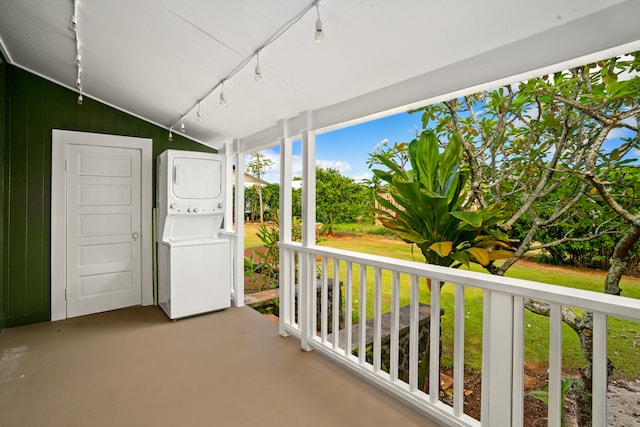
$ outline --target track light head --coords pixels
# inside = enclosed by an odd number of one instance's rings
[[[262,76],[260,66],[260,52],[259,50],[256,54],[256,65],[254,73],[254,79],[256,83],[260,84],[262,81]]]
[[[317,18],[315,26],[315,39],[316,43],[321,44],[324,42],[324,35],[322,27],[323,27],[322,22],[320,17],[319,6],[317,2],[315,5],[317,14]]]
[[[75,13],[70,19],[68,26],[69,30],[72,31],[76,31],[77,29],[77,16]]]

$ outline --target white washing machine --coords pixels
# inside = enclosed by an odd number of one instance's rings
[[[158,303],[171,320],[227,308],[231,300],[231,251],[230,240],[218,237],[224,216],[225,160],[223,155],[176,150],[167,150],[158,157],[157,168],[157,241]]]

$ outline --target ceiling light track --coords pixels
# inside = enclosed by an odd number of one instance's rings
[[[252,54],[246,58],[199,99],[176,121],[169,127],[169,136],[172,141],[172,129],[179,125],[182,132],[185,132],[184,125],[184,118],[196,109],[197,120],[202,122],[202,116],[200,108],[200,104],[220,88],[219,102],[221,106],[226,106],[227,102],[225,97],[224,88],[224,83],[236,75],[241,70],[247,66],[255,57],[256,65],[254,72],[254,79],[257,83],[261,83],[263,78],[260,66],[260,53],[267,47],[275,42],[293,26],[303,18],[311,9],[316,8],[317,16],[315,27],[314,40],[319,44],[323,43],[324,39],[324,35],[322,22],[320,18],[319,0],[314,0],[294,17],[288,21],[275,32]]]
[[[75,59],[75,63],[77,70],[76,83],[76,87],[78,94],[77,102],[79,106],[83,104],[83,91],[81,75],[82,74],[81,53],[80,49],[81,45],[79,33],[78,16],[78,12],[79,0],[74,0],[73,5],[73,10],[72,15],[70,19],[68,27],[70,31],[74,32],[76,52]]]

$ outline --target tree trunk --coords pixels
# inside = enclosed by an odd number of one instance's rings
[[[630,253],[633,247],[638,241],[640,238],[640,226],[633,224],[627,231],[625,235],[618,241],[614,249],[611,263],[605,282],[605,293],[615,295],[620,295],[621,291],[619,283],[630,263],[631,257]]]
[[[576,403],[577,421],[579,426],[592,426],[592,382],[593,374],[592,370],[593,344],[592,332],[593,328],[593,317],[591,312],[585,312],[579,334],[582,353],[587,363],[585,367],[580,370],[580,378],[573,384],[576,397]],[[614,249],[613,258],[605,282],[605,294],[620,295],[621,291],[619,283],[630,261],[630,252],[634,245],[640,238],[640,227],[634,224],[629,228],[624,236],[619,240]],[[608,361],[607,375],[611,375],[614,367],[611,361]]]
[[[257,191],[259,199],[260,219],[260,223],[263,224],[264,222],[264,211],[262,193],[262,188],[258,182],[257,187]]]

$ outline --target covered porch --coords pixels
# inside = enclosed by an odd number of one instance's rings
[[[611,317],[640,322],[640,301],[504,278],[499,278],[319,247],[315,240],[315,135],[418,107],[640,49],[639,2],[630,0],[507,5],[499,1],[463,8],[452,3],[382,2],[287,1],[276,7],[266,2],[200,2],[196,5],[174,0],[125,3],[16,1],[3,2],[0,15],[1,91],[0,119],[8,130],[0,132],[1,174],[0,328],[51,319],[51,129],[64,129],[153,138],[154,156],[168,148],[194,149],[206,146],[226,155],[225,236],[234,242],[233,309],[170,323],[158,307],[139,307],[78,318],[5,329],[0,338],[0,425],[352,425],[430,425],[487,426],[523,426],[524,303],[531,298],[550,303],[549,381],[549,425],[561,426],[562,340],[562,309],[575,308],[594,312],[594,425],[607,425],[607,330]],[[231,169],[244,170],[244,155],[276,144],[281,148],[280,317],[278,325],[243,306],[243,196],[231,201]],[[473,419],[464,413],[465,339],[465,292],[482,292],[482,419]],[[292,143],[302,140],[303,182],[303,242],[291,241],[291,211]],[[432,280],[430,360],[423,364],[417,354],[419,291],[425,279]],[[367,361],[364,335],[354,334],[353,313],[366,317],[365,304],[355,305],[354,293],[366,291],[368,277],[373,279],[373,364]],[[452,406],[439,398],[439,342],[441,334],[455,335]],[[410,306],[409,382],[398,379],[399,310]],[[382,287],[391,289],[391,358],[387,367],[381,359]],[[441,330],[438,315],[441,305],[440,282],[455,286],[455,310],[452,330]],[[345,268],[344,307],[346,324],[338,325],[338,311],[329,312],[342,306],[335,286],[330,294],[327,279],[339,280],[341,264]],[[323,18],[328,41],[320,48],[312,38]],[[346,344],[327,334],[330,329],[346,329]],[[419,381],[419,367],[431,371],[426,391]],[[309,290],[321,268],[321,296]],[[410,288],[411,300],[400,303],[399,288]],[[244,175],[237,173],[235,187],[244,188]],[[143,242],[150,249],[153,244],[150,232]],[[232,227],[233,204],[238,218]]]
[[[279,337],[277,325],[248,307],[236,308],[170,323],[160,308],[151,306],[126,309],[49,323],[43,323],[4,330],[0,343],[0,425],[7,426],[96,426],[265,425],[298,425],[316,426],[345,425],[436,426],[425,417],[317,353],[308,354],[302,351],[296,341]]]

